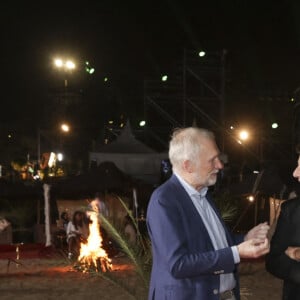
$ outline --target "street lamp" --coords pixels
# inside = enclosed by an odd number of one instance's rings
[[[61,130],[64,132],[69,132],[70,130],[70,126],[67,124],[63,123],[61,126]]]
[[[41,135],[42,131],[39,127],[37,133],[37,160],[39,166],[41,162]],[[63,133],[64,132],[68,133],[70,130],[70,126],[68,124],[64,123],[62,125],[61,123],[60,129]]]
[[[249,132],[246,130],[241,130],[239,133],[239,138],[241,141],[245,141],[248,140],[249,136]]]
[[[62,151],[63,145],[63,139],[62,135],[68,134],[70,131],[70,126],[66,123],[62,123],[60,127],[61,133],[63,134],[60,134],[60,139],[59,143],[60,151]]]
[[[71,60],[64,60],[60,58],[55,58],[54,61],[54,66],[57,68],[62,70],[66,72],[70,72],[76,68],[76,67],[75,63]],[[65,88],[66,87],[68,86],[68,82],[66,78],[64,81]]]

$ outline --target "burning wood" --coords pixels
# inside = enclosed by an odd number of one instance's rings
[[[96,211],[90,211],[90,218],[91,222],[89,226],[89,235],[86,243],[81,243],[80,252],[80,256],[79,254],[78,260],[80,267],[83,272],[94,271],[98,272],[100,271],[104,272],[109,271],[112,269],[111,259],[108,256],[106,252],[102,247],[102,238],[100,232],[100,228],[98,220],[98,216]]]

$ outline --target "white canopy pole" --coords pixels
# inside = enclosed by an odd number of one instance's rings
[[[45,184],[43,185],[44,191],[45,211],[45,227],[46,245],[44,246],[51,246],[51,242],[50,225],[50,207],[49,203],[50,193],[50,186],[49,184]]]

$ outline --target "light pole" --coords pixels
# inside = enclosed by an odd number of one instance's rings
[[[64,60],[60,58],[56,58],[55,60],[54,58],[54,66],[57,68],[66,72],[72,72],[76,67],[75,63],[71,60],[70,59]],[[66,77],[64,80],[64,87],[67,88],[68,86],[68,81]]]

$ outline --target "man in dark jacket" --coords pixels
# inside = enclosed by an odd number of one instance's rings
[[[240,300],[240,295],[237,268],[241,258],[258,257],[265,254],[269,251],[269,243],[267,237],[269,226],[265,223],[261,223],[249,231],[246,236],[238,236],[231,233],[226,227],[216,206],[208,190],[208,186],[213,186],[217,180],[217,174],[223,167],[213,133],[204,129],[190,127],[188,128],[178,129],[174,132],[170,142],[169,157],[172,164],[173,175],[153,192],[147,210],[147,225],[152,245],[153,261],[149,294],[149,300]]]
[[[300,199],[296,198],[285,202],[281,205],[281,209],[275,231],[271,241],[270,253],[266,257],[266,267],[267,271],[284,281],[282,300],[300,300]],[[297,166],[292,175],[300,181],[300,157],[299,155]],[[300,147],[297,147],[298,154],[300,154]]]

